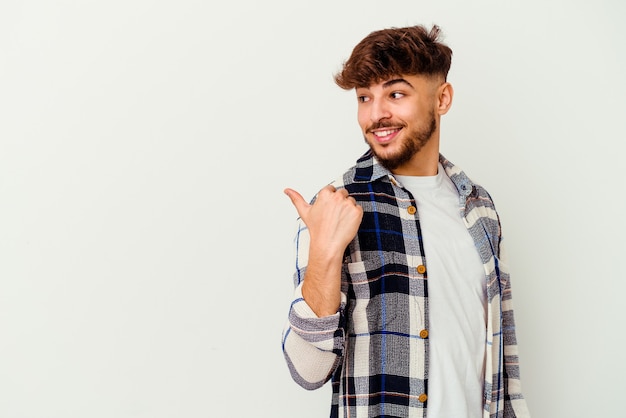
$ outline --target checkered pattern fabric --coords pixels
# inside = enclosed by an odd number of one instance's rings
[[[339,311],[333,316],[318,318],[302,298],[301,287],[307,264],[308,250],[308,233],[305,225],[300,222],[296,240],[295,297],[291,305],[283,337],[283,352],[291,374],[296,382],[307,389],[316,389],[331,379],[333,389],[331,417],[425,417],[428,405],[428,306],[428,262],[424,255],[419,216],[413,196],[398,184],[391,173],[377,163],[369,151],[333,185],[347,190],[365,210],[359,232],[346,250],[342,275],[342,301]],[[493,203],[488,193],[442,156],[440,162],[460,193],[459,210],[483,263],[487,288],[487,348],[484,390],[484,418],[529,417],[521,390],[509,275],[502,259],[500,222]]]

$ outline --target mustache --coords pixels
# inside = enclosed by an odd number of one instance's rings
[[[387,128],[403,128],[405,124],[395,123],[391,121],[378,121],[380,122],[375,122],[368,126],[366,130],[366,133],[371,133],[372,130]]]

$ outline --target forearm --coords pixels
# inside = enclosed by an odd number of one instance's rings
[[[322,317],[337,314],[341,301],[341,282],[342,256],[343,252],[335,251],[330,251],[326,248],[316,247],[314,243],[309,250],[309,255],[308,264],[302,285],[302,295],[307,304],[318,317]]]

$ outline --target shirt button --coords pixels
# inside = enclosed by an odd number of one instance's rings
[[[420,274],[424,274],[426,271],[426,267],[424,265],[421,265],[417,266],[417,272]]]
[[[422,339],[426,339],[427,338],[429,334],[428,330],[425,329],[420,331],[419,335]]]
[[[428,398],[428,397],[425,393],[421,393],[423,394],[420,394],[418,398],[419,402],[425,403]]]
[[[411,215],[415,214],[417,211],[416,207],[414,206],[410,206],[407,208],[407,212]]]

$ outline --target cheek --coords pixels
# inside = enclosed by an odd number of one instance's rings
[[[357,120],[360,127],[364,132],[367,127],[370,122],[370,120],[365,111],[359,110],[357,113]]]

